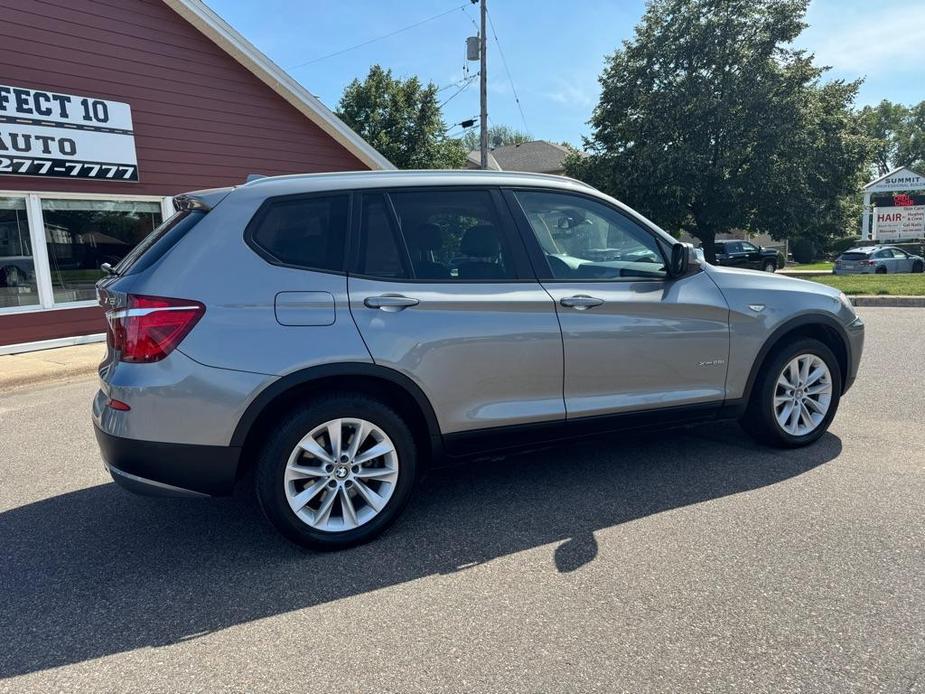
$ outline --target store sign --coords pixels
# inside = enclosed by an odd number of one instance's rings
[[[881,207],[875,208],[876,238],[880,240],[894,241],[905,239],[925,237],[925,204],[915,206]]]
[[[138,171],[130,106],[125,103],[17,87],[0,85],[0,175],[59,177],[83,179],[100,179],[127,182],[138,182]]]
[[[925,190],[925,177],[907,168],[903,167],[895,171],[888,176],[876,180],[868,184],[864,188],[865,192],[873,193],[880,192]]]

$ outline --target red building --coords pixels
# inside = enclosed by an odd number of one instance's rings
[[[94,288],[100,263],[116,261],[172,212],[171,196],[184,191],[243,183],[247,175],[394,168],[316,99],[199,0],[0,0],[0,235],[0,353],[93,339],[103,332],[102,314],[95,305]]]

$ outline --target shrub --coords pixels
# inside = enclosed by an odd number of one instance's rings
[[[807,239],[795,239],[790,245],[790,250],[795,261],[801,264],[812,263],[816,257],[816,249],[813,243]]]

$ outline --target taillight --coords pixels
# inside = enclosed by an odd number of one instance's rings
[[[159,361],[168,355],[192,329],[205,312],[205,306],[198,301],[150,296],[128,295],[126,307],[108,312],[108,337],[113,348],[121,353],[120,360],[124,362],[146,363]]]

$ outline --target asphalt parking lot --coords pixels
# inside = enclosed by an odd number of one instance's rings
[[[87,416],[94,380],[26,389],[0,397],[0,691],[573,691],[924,692],[925,672],[925,309],[861,309],[868,328],[862,372],[825,438],[807,450],[781,451],[759,448],[730,423],[635,437],[623,435],[442,471],[427,479],[408,511],[385,536],[371,544],[334,555],[305,552],[279,538],[262,518],[250,496],[204,501],[144,499],[113,486],[101,466]]]

